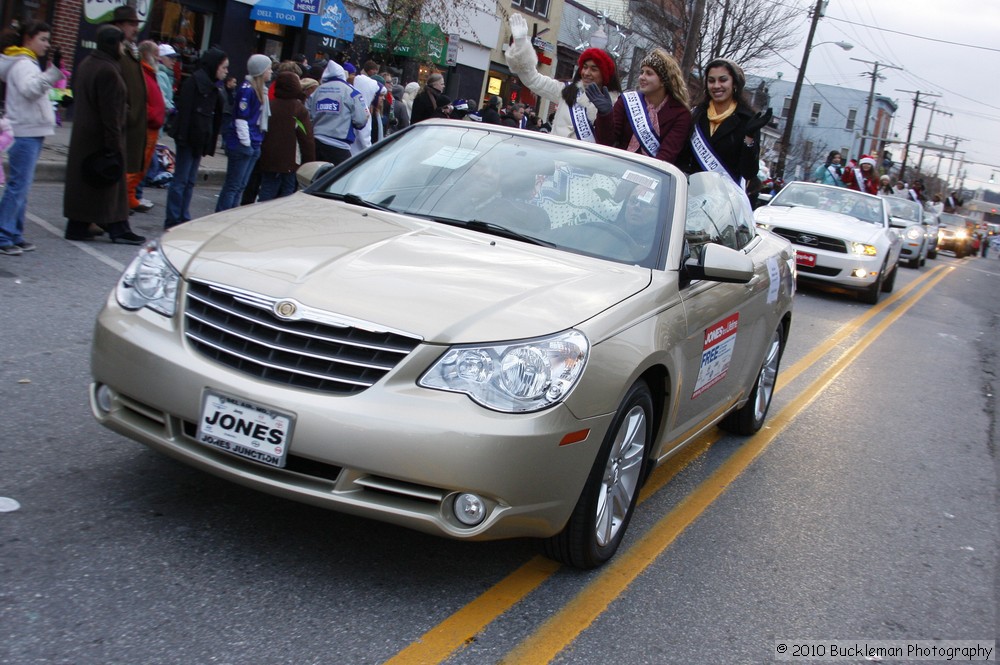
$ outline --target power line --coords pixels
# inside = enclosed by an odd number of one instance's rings
[[[827,16],[828,20],[841,22],[874,30],[882,31],[934,42],[996,52],[1000,52],[1000,48],[987,47],[983,46],[973,45],[923,36],[876,26],[871,26],[846,20]]]

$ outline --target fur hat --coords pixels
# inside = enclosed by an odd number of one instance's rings
[[[272,61],[268,56],[261,54],[254,54],[248,59],[247,68],[247,72],[249,76],[254,77],[260,76],[272,66]]]
[[[865,155],[860,158],[859,162],[859,166],[866,164],[870,165],[873,169],[877,166],[877,162],[871,155]]]
[[[593,60],[601,72],[603,79],[603,85],[608,85],[612,80],[616,71],[616,66],[614,60],[605,50],[597,48],[588,48],[582,52],[578,60],[577,69],[579,70],[587,60]]]
[[[669,88],[670,82],[669,70],[665,57],[670,57],[668,53],[662,49],[658,48],[654,48],[642,59],[640,67],[648,67],[654,70],[662,83]]]

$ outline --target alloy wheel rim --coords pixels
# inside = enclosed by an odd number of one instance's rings
[[[632,406],[615,435],[607,462],[597,502],[595,535],[598,546],[606,546],[615,538],[626,518],[638,487],[644,455],[647,425],[646,413],[640,405]]]
[[[778,371],[780,343],[779,333],[775,332],[770,344],[765,361],[762,367],[758,381],[758,387],[754,415],[757,421],[762,420],[766,414],[772,397]]]

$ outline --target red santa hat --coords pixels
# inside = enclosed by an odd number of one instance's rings
[[[595,63],[601,72],[603,79],[603,85],[609,85],[616,71],[616,66],[613,59],[605,50],[591,47],[582,52],[578,60],[577,69],[581,68],[586,61],[591,60]]]
[[[859,161],[859,165],[863,165],[866,164],[870,165],[874,169],[877,165],[877,163],[873,156],[867,155],[863,155]]]

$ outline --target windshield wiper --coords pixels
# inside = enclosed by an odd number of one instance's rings
[[[555,248],[556,244],[536,237],[524,234],[513,229],[490,222],[478,220],[463,220],[434,216],[426,216],[434,221],[453,226],[475,230],[505,238],[516,240],[536,245]]]
[[[364,199],[357,194],[349,193],[315,192],[315,194],[324,198],[328,198],[345,202],[350,204],[377,210],[390,212],[394,212],[392,209]]]

